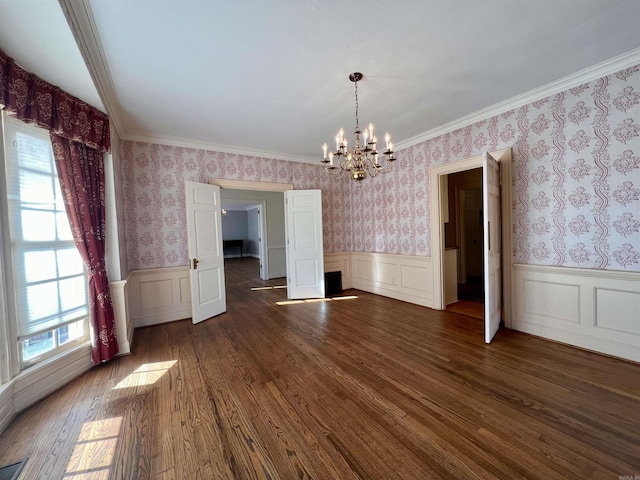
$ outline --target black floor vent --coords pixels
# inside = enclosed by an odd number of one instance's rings
[[[20,474],[25,463],[26,463],[26,459],[19,462],[11,464],[6,466],[0,467],[0,480],[16,480]]]

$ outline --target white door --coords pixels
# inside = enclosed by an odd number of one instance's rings
[[[485,333],[485,342],[490,343],[499,328],[501,320],[502,296],[501,247],[501,236],[500,211],[501,207],[500,196],[500,176],[499,163],[486,152],[483,161],[483,208],[484,238],[484,281],[485,297],[484,301]]]
[[[221,216],[220,187],[214,185],[185,181],[186,210],[192,308],[192,320],[195,324],[226,311],[226,300]]]
[[[325,294],[322,225],[322,203],[320,190],[290,190],[285,192],[285,223],[287,242],[286,246],[287,254],[287,284],[288,298],[292,299],[313,298],[323,298]]]
[[[267,238],[267,234],[265,217],[266,207],[266,202],[262,202],[262,205],[258,209],[258,236],[259,234],[258,243],[260,261],[260,278],[263,280],[269,280],[268,271],[268,261]]]

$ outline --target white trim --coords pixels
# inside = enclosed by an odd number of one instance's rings
[[[622,280],[631,280],[637,282],[640,286],[640,273],[636,272],[630,272],[619,270],[598,270],[585,268],[567,267],[556,267],[535,265],[517,264],[513,264],[514,270],[516,267],[519,271],[544,274],[549,272],[581,277],[590,277],[599,279]]]
[[[0,433],[5,429],[17,414],[61,388],[85,372],[92,368],[91,357],[91,345],[86,342],[65,352],[41,362],[23,371],[8,383],[0,387]]]
[[[0,386],[0,435],[4,430],[12,421],[16,414],[14,398],[14,388],[13,381],[11,381],[6,384]]]
[[[101,100],[110,118],[110,123],[114,126],[117,133],[122,138],[124,124],[120,116],[123,110],[115,88],[98,31],[90,5],[89,0],[60,0],[59,3],[82,56]]]
[[[433,270],[433,309],[445,309],[443,284],[444,272],[444,230],[441,219],[442,215],[440,204],[440,176],[451,173],[482,167],[483,161],[483,156],[479,155],[467,159],[432,167],[429,172],[430,190],[431,220],[430,226],[432,246],[431,254]],[[504,319],[505,325],[510,328],[512,320],[509,307],[512,303],[511,280],[512,271],[511,266],[512,237],[511,230],[511,149],[507,148],[493,152],[489,152],[491,156],[500,162],[501,174],[505,179],[502,185],[501,199],[502,213],[503,288],[503,297]]]
[[[117,338],[119,350],[118,356],[131,354],[131,346],[133,329],[129,327],[130,322],[127,293],[127,280],[121,280],[119,281],[110,281],[109,284],[111,294],[116,325]]]
[[[371,293],[377,294],[419,305],[433,308],[432,261],[431,257],[361,252],[351,252],[351,287]]]
[[[293,190],[293,184],[286,183],[270,182],[249,181],[241,180],[221,179],[212,177],[208,179],[208,184],[212,185],[216,185],[224,189],[246,190],[257,191],[280,192],[284,192],[289,190]]]
[[[340,252],[342,253],[325,253],[324,258],[324,272],[334,272],[338,271],[341,272],[342,290],[353,288],[352,283],[352,276],[351,253]]]
[[[486,119],[531,103],[577,86],[590,82],[640,63],[640,48],[638,48],[577,72],[545,85],[480,110],[417,135],[401,141],[394,145],[397,151],[407,148]]]
[[[16,413],[25,409],[54,392],[92,367],[91,358],[91,344],[85,343],[66,352],[62,355],[51,358],[25,370],[14,379],[14,396]]]
[[[190,318],[192,314],[189,269],[188,265],[179,267],[159,268],[133,271],[129,276],[127,288],[130,312],[131,322],[135,328],[153,325]]]
[[[521,265],[513,265],[514,279],[513,328],[523,332],[633,361],[640,362],[640,328],[637,312],[640,307],[640,272],[606,271],[561,267]]]
[[[184,148],[188,148],[211,151],[247,156],[293,162],[313,164],[321,165],[318,158],[274,152],[238,146],[220,144],[182,137],[158,134],[148,132],[134,131],[136,132],[127,133],[120,135],[121,139],[130,141],[150,143]]]

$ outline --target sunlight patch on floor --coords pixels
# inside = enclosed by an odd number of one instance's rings
[[[289,300],[285,301],[275,302],[275,304],[281,306],[286,305],[290,305],[308,303],[328,302],[332,301],[336,301],[357,299],[359,296],[348,296],[325,298],[319,298],[299,300]]]
[[[275,289],[285,289],[288,287],[285,285],[280,285],[278,286],[272,286],[256,287],[252,287],[251,290],[252,291],[268,290]]]
[[[85,479],[107,480],[110,475],[122,422],[122,417],[114,417],[105,419],[84,423],[66,469],[63,479]]]
[[[118,383],[113,389],[120,389],[152,384],[159,380],[171,367],[177,363],[177,360],[170,360],[172,361],[159,362],[144,364],[137,369]]]

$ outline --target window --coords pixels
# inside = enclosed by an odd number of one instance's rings
[[[88,339],[88,308],[87,285],[84,264],[73,240],[59,185],[48,132],[5,115],[4,128],[9,227],[10,233],[17,340],[22,367],[26,367]]]

